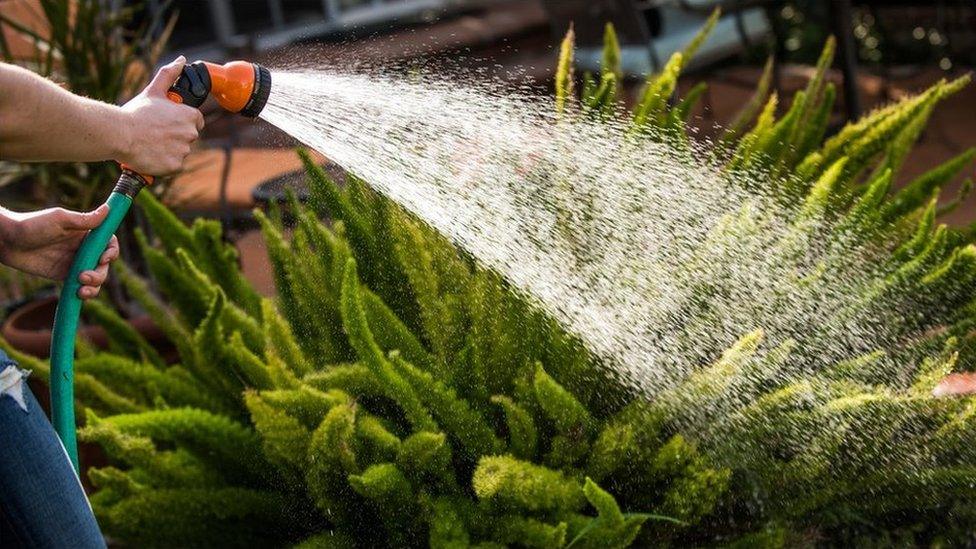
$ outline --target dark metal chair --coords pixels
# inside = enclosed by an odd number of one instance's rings
[[[701,27],[715,6],[722,6],[723,14],[714,31],[687,68],[693,70],[729,58],[771,35],[773,28],[764,9],[765,2],[755,1],[673,0],[544,0],[544,4],[549,14],[554,34],[561,36],[572,22],[575,30],[578,48],[576,56],[577,65],[584,70],[598,70],[604,23],[610,20],[614,25],[621,43],[621,63],[624,74],[639,77],[658,70],[673,53],[682,49]]]

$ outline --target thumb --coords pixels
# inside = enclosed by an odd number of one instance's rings
[[[146,89],[147,94],[153,96],[165,96],[166,91],[177,81],[186,62],[185,57],[181,55],[174,60],[160,69],[155,75],[149,84]]]
[[[66,215],[63,225],[66,229],[83,230],[89,230],[97,228],[106,218],[109,212],[109,207],[106,203],[89,212],[74,212],[66,211]]]

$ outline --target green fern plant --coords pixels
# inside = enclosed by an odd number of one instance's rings
[[[279,212],[258,213],[276,278],[277,301],[262,300],[240,275],[233,248],[221,242],[218,224],[201,220],[187,227],[149,195],[139,201],[159,241],[139,238],[158,293],[122,264],[117,271],[124,283],[178,349],[179,360],[169,365],[108,307],[93,303],[88,310],[109,332],[109,352],[81,345],[75,382],[85,421],[80,437],[103,447],[114,465],[90,470],[95,511],[106,533],[135,545],[159,546],[452,547],[613,547],[685,544],[783,547],[823,540],[836,544],[966,542],[974,524],[976,465],[972,398],[934,399],[930,390],[946,372],[973,367],[976,263],[972,233],[937,225],[934,195],[972,160],[970,150],[894,192],[889,185],[936,103],[966,82],[939,83],[919,96],[885,107],[823,140],[835,91],[823,78],[834,48],[828,42],[814,78],[780,118],[765,83],[712,152],[730,171],[763,169],[777,182],[776,196],[799,216],[829,213],[835,234],[871,242],[888,251],[884,266],[860,299],[880,306],[901,303],[915,313],[901,327],[904,343],[841,362],[810,361],[805,340],[768,344],[758,328],[726,350],[702,341],[702,354],[716,357],[677,385],[651,399],[633,394],[575,340],[513,292],[497,274],[481,269],[440,236],[353,177],[338,186],[303,152],[311,190],[310,205],[290,203],[294,225],[286,230]],[[669,101],[682,67],[708,30],[652,77],[634,113],[634,130],[682,147],[690,142],[684,126],[701,87],[679,101]],[[617,40],[609,26],[600,81],[586,76],[579,98],[572,91],[572,34],[564,41],[557,79],[557,108],[563,116],[611,117],[619,113]],[[716,238],[763,223],[746,213],[714,228]],[[807,375],[785,379],[777,375],[785,361],[808,361]],[[43,377],[49,371],[45,362],[11,353]],[[913,364],[909,378],[894,376],[891,363]],[[813,229],[797,221],[794,236]],[[796,245],[781,241],[771,253]]]
[[[526,307],[495,274],[477,269],[442,239],[352,179],[344,189],[336,185],[305,155],[314,197],[312,208],[293,203],[298,223],[288,240],[279,219],[259,213],[276,276],[281,303],[262,300],[241,280],[232,246],[221,243],[214,222],[200,221],[187,228],[150,195],[139,200],[163,246],[157,249],[141,238],[153,278],[170,303],[165,305],[145,281],[121,265],[118,273],[126,286],[177,346],[180,362],[169,366],[110,308],[96,302],[87,308],[109,331],[110,352],[93,352],[87,345],[76,363],[79,401],[86,405],[82,439],[100,444],[118,464],[88,473],[99,490],[91,499],[106,532],[139,545],[196,546],[298,542],[311,546],[522,544],[529,546],[628,546],[644,531],[665,540],[698,521],[714,507],[728,482],[729,470],[712,468],[691,442],[665,431],[640,399],[611,408],[599,405],[591,388],[576,391],[556,378],[587,372],[599,375],[583,351],[548,319]],[[635,494],[620,502],[599,484],[622,482],[623,468]],[[47,364],[15,354],[45,377]],[[359,224],[361,248],[357,249],[346,225]],[[382,256],[388,261],[361,274],[358,268]],[[515,324],[533,334],[531,342],[510,331]],[[317,220],[327,210],[335,221],[330,227]],[[641,461],[630,455],[634,444],[640,446]],[[688,499],[700,502],[691,508],[677,503]],[[680,452],[682,463],[671,463],[674,452]],[[680,482],[681,494],[667,487]]]

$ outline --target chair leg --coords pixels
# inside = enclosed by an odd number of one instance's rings
[[[856,51],[852,31],[851,0],[835,0],[830,5],[831,26],[837,41],[843,78],[843,83],[845,103],[848,119],[853,120],[859,118],[861,111],[861,100],[858,92]]]

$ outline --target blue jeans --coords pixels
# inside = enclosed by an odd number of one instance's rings
[[[64,449],[51,424],[26,383],[26,373],[19,370],[7,372],[7,380],[13,379],[9,375],[15,373],[21,378],[11,386],[9,382],[0,395],[0,519],[0,547],[57,548],[105,548],[105,544],[85,494]],[[0,374],[7,368],[18,367],[0,350]]]

